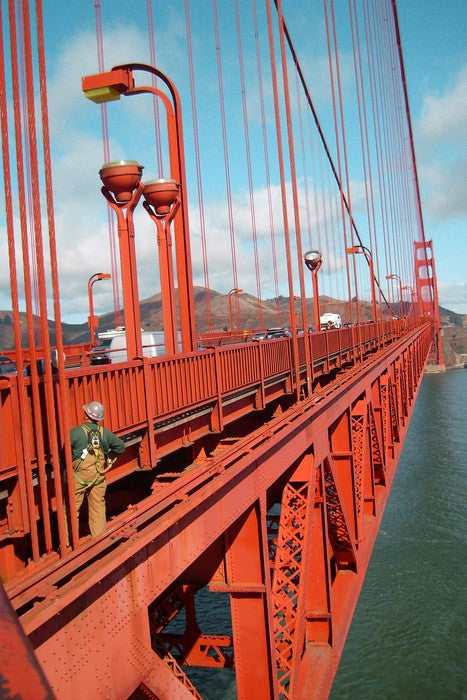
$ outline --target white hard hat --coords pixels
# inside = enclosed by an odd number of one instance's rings
[[[100,402],[96,401],[92,401],[88,404],[83,405],[83,409],[87,416],[93,420],[99,421],[103,419],[104,415],[104,407]]]

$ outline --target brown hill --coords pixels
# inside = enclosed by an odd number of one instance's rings
[[[261,302],[254,296],[245,292],[232,296],[232,317],[234,329],[259,329],[261,314],[263,328],[289,325],[290,320],[288,297],[281,296],[277,299],[266,299]],[[440,307],[442,323],[445,327],[443,343],[447,367],[462,363],[467,356],[467,315],[460,315]],[[209,289],[212,332],[218,332],[230,328],[228,295]],[[163,330],[161,294],[157,294],[141,301],[141,325],[145,330]],[[197,333],[204,333],[208,331],[207,297],[205,287],[194,287],[194,297]],[[66,344],[88,343],[90,338],[87,323],[77,324],[62,323],[64,340]],[[14,348],[14,337],[11,311],[0,311],[0,348],[10,350]],[[348,319],[347,301],[320,296],[320,313],[331,312],[340,314],[344,322]],[[115,328],[115,313],[109,312],[99,317],[99,332]],[[363,301],[360,305],[361,321],[368,321],[372,316],[371,303]],[[21,312],[20,317],[22,343],[24,348],[28,346],[26,314]],[[306,299],[306,305],[309,325],[314,325],[313,299]],[[40,345],[40,323],[38,317],[34,317],[36,340]],[[49,320],[48,325],[52,345],[55,344],[54,322]],[[301,302],[298,298],[293,301],[297,317],[301,318]],[[238,299],[238,317],[236,305],[236,295]]]
[[[289,325],[289,302],[288,297],[279,297],[279,313],[274,299],[268,299],[260,302],[256,297],[245,292],[236,295],[232,295],[231,303],[234,328],[246,329],[250,330],[260,328],[260,319],[262,315],[262,326],[266,328],[281,325]],[[221,331],[230,327],[228,295],[212,290],[208,291],[211,314],[212,331]],[[163,330],[161,294],[157,294],[140,302],[141,316],[141,324],[144,329],[157,330]],[[194,294],[196,325],[198,333],[204,333],[208,331],[207,296],[205,287],[194,287]],[[321,313],[328,311],[338,313],[342,316],[343,320],[347,319],[347,303],[323,295],[320,299],[320,309]],[[102,315],[99,320],[99,331],[108,330],[115,326],[114,312]],[[369,320],[371,316],[371,304],[367,302],[361,302],[360,306],[362,321]],[[313,326],[313,301],[307,298],[306,302],[309,324]],[[296,298],[294,304],[297,315],[301,317],[301,302]],[[236,307],[236,297],[238,297],[238,319]],[[178,307],[178,297],[176,293],[176,301]]]

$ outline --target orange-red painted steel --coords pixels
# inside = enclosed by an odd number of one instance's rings
[[[106,426],[127,440],[130,447],[115,464],[108,476],[110,483],[136,469],[153,468],[161,457],[212,432],[222,430],[224,426],[248,414],[252,408],[259,408],[289,394],[293,389],[294,380],[290,338],[276,340],[238,343],[166,358],[145,358],[131,362],[66,370],[66,394],[72,424],[79,423],[83,404],[93,399],[102,401],[107,407]],[[339,329],[298,337],[301,376],[304,375],[304,342],[309,343],[313,380],[325,379],[330,371],[350,361],[352,354],[350,329]],[[0,381],[2,400],[0,411],[2,423],[13,437],[19,439],[23,430],[31,430],[30,422],[33,411],[30,380],[26,379],[26,409],[20,410],[17,387],[18,377],[5,375]],[[19,504],[11,500],[4,520],[0,524],[0,533],[18,539],[30,531],[28,522],[40,522],[41,518],[34,506],[29,506],[27,520],[18,512]],[[381,326],[367,324],[360,329],[365,352],[375,352],[379,346],[380,333],[387,344],[401,335],[407,321],[396,326],[388,321]],[[23,468],[14,442],[8,442],[0,456],[0,475],[11,480],[11,489],[15,489]],[[33,442],[29,448],[33,465],[41,458],[41,444]],[[41,414],[42,435],[49,439],[47,415]],[[39,483],[38,493],[46,497],[49,487],[47,481]],[[53,463],[53,455],[46,445],[44,452],[44,462]],[[42,381],[38,380],[40,400],[44,400]],[[59,404],[54,407],[60,417]]]
[[[71,697],[82,690],[84,677],[89,699],[105,687],[112,697],[126,697],[142,683],[158,697],[168,697],[161,692],[161,661],[172,674],[173,688],[189,688],[190,682],[182,670],[194,649],[200,648],[192,660],[203,666],[202,647],[211,646],[206,665],[212,667],[212,654],[228,667],[231,656],[214,652],[232,641],[198,628],[192,599],[190,616],[185,593],[183,604],[173,602],[174,584],[210,588],[212,596],[224,591],[230,598],[233,629],[233,647],[239,697],[247,698],[261,658],[261,697],[323,697],[331,684],[390,487],[432,336],[431,323],[409,329],[379,352],[370,352],[363,363],[342,369],[337,379],[317,390],[311,399],[290,405],[246,436],[222,441],[205,459],[114,521],[104,536],[84,542],[75,552],[7,584],[8,593],[57,697]],[[175,645],[164,639],[162,619],[170,620],[182,609],[188,610],[185,636]],[[267,524],[276,503],[281,512],[277,531],[268,539]],[[58,660],[79,659],[72,672],[63,674]],[[393,390],[400,373],[412,377],[401,393]],[[254,615],[254,637],[247,631]],[[152,630],[156,614],[159,621],[157,631]],[[238,353],[238,347],[225,350]]]

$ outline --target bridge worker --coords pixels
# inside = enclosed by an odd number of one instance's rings
[[[124,442],[110,431],[97,424],[104,418],[104,406],[96,400],[82,406],[86,417],[82,424],[71,429],[70,436],[72,450],[73,472],[75,485],[76,513],[79,519],[79,510],[86,496],[88,504],[89,527],[93,538],[105,531],[106,523],[106,510],[105,503],[106,481],[105,473],[110,469],[117,455],[123,452],[125,448]]]

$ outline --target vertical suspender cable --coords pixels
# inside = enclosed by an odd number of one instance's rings
[[[341,215],[343,227],[344,248],[348,248],[346,220],[346,214],[344,200],[341,159],[339,132],[334,81],[334,73],[331,50],[331,44],[329,30],[329,23],[327,7],[327,0],[324,0],[324,4],[326,24],[326,32],[328,52],[328,57],[331,86],[333,109],[333,115],[337,157],[338,167],[338,182],[340,183]],[[347,279],[349,310],[349,316],[351,325],[352,345],[355,349],[355,335],[353,321],[351,280],[348,257],[346,254],[345,259]]]
[[[159,109],[159,101],[155,95],[153,95],[152,101],[154,113],[154,129],[156,137],[157,169],[160,177],[163,177],[162,152],[161,133]],[[146,10],[148,18],[149,59],[152,67],[156,68],[156,48],[154,42],[154,21],[152,9],[152,0],[146,0]],[[157,89],[157,79],[155,75],[151,75],[152,86]]]
[[[234,0],[235,11],[237,42],[242,99],[242,105],[244,132],[245,147],[249,192],[250,213],[252,230],[254,259],[256,286],[256,291],[258,302],[258,319],[260,328],[264,327],[262,304],[261,282],[260,278],[256,219],[254,195],[251,160],[251,155],[246,94],[245,76],[243,54],[239,5],[238,0]]]
[[[352,46],[352,50],[354,71],[355,85],[357,97],[357,105],[360,141],[363,170],[365,193],[365,200],[367,219],[369,243],[370,248],[374,253],[372,223],[370,209],[369,176],[367,169],[367,159],[365,149],[365,143],[363,129],[363,112],[361,93],[360,77],[357,68],[357,53],[356,40],[351,0],[348,3],[350,21]]]
[[[28,217],[26,197],[24,163],[23,153],[22,114],[20,95],[20,81],[17,51],[18,45],[16,27],[16,10],[14,0],[9,0],[10,51],[11,55],[12,75],[13,103],[15,134],[19,212],[22,248],[23,273],[26,313],[32,400],[34,427],[33,433],[35,437],[36,450],[40,483],[44,483],[44,491],[42,497],[46,494],[44,447],[41,399],[39,393],[35,330],[35,320],[32,305],[31,270],[28,229]],[[42,502],[44,512],[48,511],[47,503]],[[21,50],[25,42],[21,42]],[[22,415],[27,417],[27,411]]]
[[[292,266],[286,189],[280,115],[276,65],[275,62],[275,53],[271,7],[271,0],[266,0],[269,46],[273,91],[276,132],[281,192],[282,213],[283,217],[285,247],[289,297],[289,316],[291,321],[292,331],[292,364],[295,374],[295,391],[297,400],[300,400],[299,367],[299,359],[295,317]]]
[[[338,254],[338,247],[337,242],[339,238],[338,232],[339,216],[339,198],[336,192],[331,187],[330,173],[328,167],[326,170],[327,188],[329,201],[330,219],[330,223],[329,223],[331,232],[330,241],[327,239],[328,250],[332,251],[332,256],[337,266]],[[334,299],[334,275],[330,274],[329,277],[330,297]]]
[[[226,124],[221,54],[217,7],[217,0],[212,0],[216,48],[219,93],[223,146],[227,201],[231,252],[231,260],[234,288],[238,288],[238,279],[236,253],[235,233],[234,229],[230,175],[230,168]],[[235,294],[236,313],[236,317],[239,318],[239,311],[238,294]]]
[[[410,189],[407,174],[407,149],[405,146],[405,141],[408,134],[404,128],[406,126],[405,111],[403,107],[403,90],[402,81],[396,77],[398,74],[396,66],[398,65],[397,42],[395,28],[393,22],[387,23],[390,36],[390,47],[393,65],[395,69],[392,74],[393,89],[397,106],[397,131],[400,156],[399,180],[401,204],[404,214],[402,226],[405,233],[403,240],[404,249],[403,260],[405,264],[404,277],[407,281],[412,281],[414,267],[411,263],[412,259],[413,235],[411,228],[410,203]],[[388,12],[392,15],[392,10],[388,1]]]
[[[31,451],[32,443],[31,428],[27,411],[27,392],[22,370],[23,364],[23,358],[19,309],[18,286],[16,271],[16,261],[14,231],[14,222],[12,200],[13,196],[11,186],[7,103],[5,89],[5,71],[3,29],[2,17],[0,12],[0,84],[4,87],[0,92],[0,115],[1,121],[3,174],[8,245],[8,256],[10,271],[10,280],[16,360],[18,371],[17,379],[21,426],[21,445],[23,452],[25,471],[19,470],[18,477],[21,492],[26,493],[27,511],[23,504],[23,519],[25,531],[29,523],[31,535],[32,555],[34,562],[39,559],[39,547],[35,508],[34,488],[32,474],[32,456]],[[47,551],[51,551],[51,538],[50,521],[44,480],[45,472],[43,461],[40,475],[41,487],[41,503],[44,520],[44,536]],[[11,53],[16,52],[16,45],[11,47]]]
[[[387,229],[387,218],[384,194],[385,190],[385,183],[384,172],[382,168],[381,143],[380,121],[379,116],[379,109],[376,92],[376,82],[374,64],[374,56],[372,35],[370,23],[369,4],[365,2],[363,6],[364,10],[365,40],[366,40],[370,90],[371,98],[373,127],[374,133],[377,166],[379,198],[381,222],[383,237],[386,273],[390,271],[389,266],[388,236]],[[389,293],[392,288],[388,280],[387,287]]]
[[[25,138],[24,148],[27,197],[27,213],[29,237],[30,261],[32,276],[32,285],[34,312],[38,318],[40,314],[39,297],[35,249],[33,203],[31,175],[30,153],[28,140]],[[28,133],[27,98],[26,93],[26,70],[24,58],[25,54],[24,43],[24,32],[22,13],[19,10],[19,28],[21,81],[21,95],[22,99],[21,104],[23,131],[24,135]],[[34,331],[34,335],[37,341],[39,348],[42,343],[42,334],[40,326],[36,326]]]
[[[355,20],[355,30],[357,51],[358,63],[358,73],[360,80],[360,87],[362,98],[362,109],[368,172],[368,181],[370,197],[371,211],[370,246],[373,254],[375,281],[380,279],[379,262],[378,239],[376,221],[373,180],[372,167],[372,162],[370,149],[365,91],[365,81],[363,75],[361,52],[361,47],[358,14],[356,4],[356,0],[352,0]],[[381,295],[378,295],[380,320],[382,321],[382,316]]]
[[[339,53],[337,40],[335,14],[334,7],[334,0],[330,0],[332,30],[334,45],[334,52],[339,108],[340,121],[341,125],[342,146],[347,192],[348,210],[351,245],[354,246],[354,230],[352,226],[352,210],[347,150],[345,124],[342,92],[340,68]],[[356,304],[356,312],[358,328],[357,332],[359,341],[360,355],[361,352],[360,309],[356,263],[356,256],[352,256]],[[344,227],[346,217],[344,211]],[[327,11],[327,3],[325,5]]]
[[[210,290],[206,232],[203,191],[200,158],[199,137],[196,94],[195,86],[194,69],[190,15],[189,0],[184,0],[187,44],[188,54],[188,62],[190,81],[190,87],[192,111],[192,117],[197,183],[198,202],[203,265],[205,291],[208,332],[212,332],[212,314],[210,298]]]
[[[281,0],[277,0],[277,6],[279,29],[279,35],[282,70],[284,97],[287,129],[293,203],[298,270],[299,276],[301,304],[302,326],[306,330],[308,326],[304,277],[304,266],[301,236],[301,228],[296,170],[292,117],[288,73]],[[311,396],[311,381],[310,348],[309,342],[304,342],[306,373],[307,395]],[[298,333],[295,322],[291,324],[292,333]],[[308,340],[308,335],[305,331],[304,338]],[[299,376],[296,380],[299,384]]]
[[[116,234],[113,213],[109,205],[107,205],[107,211],[109,242],[111,262],[111,266],[115,325],[118,326],[122,323],[120,311],[121,307],[117,259]],[[104,72],[104,57],[101,6],[100,0],[94,0],[95,14],[98,67],[99,72]],[[107,105],[104,103],[100,105],[104,159],[104,162],[110,162],[110,152],[108,128]]]
[[[31,160],[31,168],[32,188],[34,200],[34,218],[39,294],[45,368],[44,382],[46,413],[54,479],[54,484],[58,510],[63,507],[62,483],[57,434],[57,420],[54,401],[52,369],[50,361],[50,342],[48,325],[47,300],[43,246],[38,160],[34,96],[33,67],[31,44],[29,5],[27,0],[23,0],[22,6],[23,14],[25,61],[26,73],[27,100],[28,118],[28,137]],[[65,551],[66,545],[65,519],[58,517],[59,536],[61,551]]]
[[[297,99],[297,108],[299,124],[300,142],[302,161],[303,177],[305,196],[305,203],[307,224],[308,240],[308,245],[310,249],[312,246],[311,223],[311,217],[309,196],[307,170],[305,152],[303,124],[301,102],[301,96],[298,72],[295,72],[295,87]]]
[[[322,250],[320,214],[318,194],[318,184],[316,168],[315,153],[313,142],[313,138],[311,116],[308,111],[307,118],[307,126],[308,144],[311,162],[311,170],[313,186],[313,193],[315,212],[315,223],[317,235],[318,246],[318,250]],[[310,240],[310,247],[313,248],[314,243]]]
[[[398,239],[395,224],[395,215],[393,173],[391,154],[391,147],[389,109],[387,94],[385,89],[383,59],[382,53],[384,46],[383,44],[384,38],[381,33],[382,20],[378,23],[378,10],[382,9],[373,2],[373,12],[374,30],[376,38],[375,44],[376,48],[377,70],[379,85],[379,92],[381,108],[384,151],[384,172],[387,177],[387,188],[385,192],[385,197],[388,203],[390,226],[392,235],[389,239],[389,246],[391,273],[399,270],[398,257]]]
[[[297,55],[291,40],[284,17],[282,22],[284,33],[292,58],[301,81],[306,99],[314,119],[320,140],[322,144],[334,178],[339,189],[346,211],[349,213],[349,205],[346,198],[341,181],[332,157],[325,137],[315,108],[301,68],[300,62]],[[355,222],[352,217],[350,223],[355,234],[360,244],[363,244]],[[379,281],[376,281],[381,295],[386,303],[387,302],[383,292],[380,287]]]
[[[405,67],[402,50],[397,8],[396,0],[391,0],[393,13],[393,17],[399,60],[399,65],[403,89],[405,107],[410,146],[412,161],[412,170],[416,200],[417,212],[419,227],[419,240],[425,242],[425,234],[418,176],[414,143],[409,102],[408,97]]]
[[[407,257],[405,254],[405,244],[404,205],[401,180],[402,152],[402,145],[400,131],[400,116],[401,107],[397,92],[395,62],[395,57],[393,49],[393,38],[391,34],[392,23],[386,21],[386,50],[391,67],[389,78],[389,99],[393,109],[393,118],[391,121],[393,134],[392,139],[394,152],[395,168],[394,176],[395,180],[395,188],[399,253],[400,277],[407,282]],[[386,13],[389,8],[387,6]]]
[[[61,403],[61,412],[59,425],[61,434],[61,448],[65,458],[68,492],[68,501],[70,505],[72,540],[75,547],[79,544],[78,520],[74,516],[76,509],[71,447],[69,439],[70,421],[68,384],[65,373],[63,338],[60,307],[55,226],[53,198],[48,111],[47,89],[42,6],[42,0],[36,0],[37,45],[38,49],[40,87],[41,100],[42,128],[44,163],[49,240],[50,262],[57,352],[58,356],[57,360],[58,374]],[[57,513],[58,519],[63,521],[66,516],[63,511],[62,502],[57,501]]]
[[[358,14],[355,0],[349,0],[349,11],[351,30],[354,68],[358,107],[359,123],[364,173],[369,242],[373,260],[373,279],[370,284],[379,286],[379,268],[378,239],[376,225],[371,156],[368,133],[368,124],[365,93],[365,84],[362,67]],[[381,318],[374,318],[375,322],[382,319],[381,297],[376,301],[376,315]]]
[[[163,165],[159,109],[159,99],[154,95],[153,101],[154,124],[156,140],[156,148],[158,171],[159,178],[163,178]],[[154,34],[154,24],[152,6],[152,0],[146,0],[147,14],[148,35],[150,55],[150,63],[155,69],[156,65],[156,60]],[[152,87],[157,88],[157,79],[155,75],[151,75]]]
[[[255,42],[259,95],[263,142],[268,206],[271,247],[273,271],[275,298],[277,321],[279,327],[281,324],[281,310],[279,296],[277,258],[274,221],[274,214],[273,210],[270,171],[269,155],[264,102],[264,94],[259,36],[256,0],[252,0],[254,23]]]

